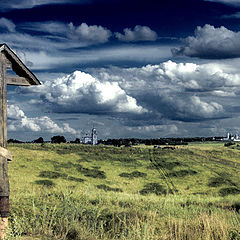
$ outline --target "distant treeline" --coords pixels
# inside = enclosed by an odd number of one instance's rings
[[[194,137],[192,138],[158,138],[150,139],[130,138],[111,139],[105,140],[100,140],[99,139],[98,144],[110,145],[117,146],[129,146],[142,144],[149,145],[187,145],[188,143],[195,142],[216,141],[220,140],[223,137]],[[46,142],[57,143],[65,143],[67,142],[64,136],[53,136],[50,141],[46,141],[41,137],[35,140],[31,141],[31,143],[42,143]],[[9,138],[8,143],[25,143],[25,142],[14,139],[10,139]],[[74,141],[70,141],[70,143],[73,143],[77,144],[81,143],[80,139],[76,138]]]
[[[197,142],[214,141],[212,140],[216,141],[216,138],[210,137],[196,137],[192,138],[167,138],[147,139],[132,138],[120,139],[115,139],[101,140],[97,141],[102,144],[109,145],[119,146],[126,145],[124,146],[135,145],[143,144],[148,145],[186,145],[191,142]]]

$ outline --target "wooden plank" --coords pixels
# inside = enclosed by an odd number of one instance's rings
[[[25,86],[29,86],[31,85],[27,79],[23,77],[11,76],[7,76],[6,79],[7,79],[6,81],[8,85],[14,85]]]
[[[41,84],[34,74],[27,68],[14,52],[5,44],[4,43],[2,47],[0,47],[0,51],[3,51],[7,58],[12,63],[12,67],[13,71],[15,71],[17,75],[18,75],[22,77],[27,77],[31,83],[31,85],[41,85]]]
[[[6,148],[0,147],[0,156],[4,157],[5,158],[9,161],[13,160],[12,159],[12,156],[10,152],[10,150],[9,152]]]
[[[0,60],[0,102],[1,100],[0,107],[0,146],[6,148],[7,146],[7,93],[6,74],[6,70],[5,57],[3,53],[1,53]]]

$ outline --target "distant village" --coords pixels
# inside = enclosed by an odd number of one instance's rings
[[[100,144],[107,145],[111,145],[119,147],[121,146],[130,147],[134,145],[144,144],[147,145],[187,145],[192,142],[209,142],[211,141],[226,142],[226,144],[233,144],[236,142],[240,142],[240,138],[238,134],[227,133],[225,137],[196,137],[180,138],[182,137],[174,138],[151,138],[147,139],[135,138],[128,138],[108,139],[106,140],[98,139],[97,129],[92,127],[91,133],[85,133],[81,139],[77,138],[73,141],[67,142],[64,136],[53,136],[50,141],[45,141],[42,137],[27,143],[49,143],[47,142],[56,143],[73,143],[77,144],[96,145]],[[7,143],[24,143],[24,142],[14,139],[9,139]]]
[[[226,137],[221,139],[223,141],[227,141],[240,142],[240,139],[238,134],[233,135],[229,133],[228,132]]]

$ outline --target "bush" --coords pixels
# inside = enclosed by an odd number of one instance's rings
[[[37,138],[39,139],[33,140],[33,143],[44,143],[44,139],[41,137]]]

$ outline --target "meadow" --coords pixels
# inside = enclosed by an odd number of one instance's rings
[[[238,145],[224,147],[222,143],[197,143],[184,146],[177,146],[172,149],[161,146],[155,149],[151,146],[116,147],[110,146],[92,146],[77,144],[9,144],[8,148],[13,153],[13,161],[9,163],[9,174],[11,193],[10,200],[11,210],[8,239],[19,239],[23,240],[38,239],[55,239],[62,240],[67,239],[92,240],[103,239],[148,240],[197,239],[208,240],[212,239],[240,240],[240,149]]]

